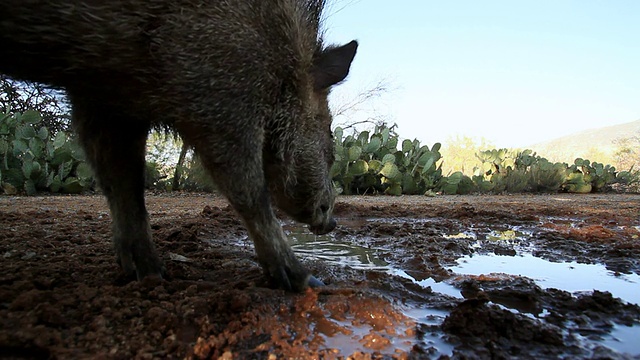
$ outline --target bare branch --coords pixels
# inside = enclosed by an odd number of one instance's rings
[[[376,121],[369,119],[366,120],[353,122],[345,125],[346,126],[342,126],[342,129],[345,130],[351,129],[355,129],[356,126],[364,124],[377,125],[379,125]]]
[[[327,16],[326,14],[325,19],[329,18],[334,15],[342,11],[346,8],[352,5],[360,2],[362,0],[353,0],[349,1],[346,1],[342,4],[340,4],[341,6],[335,10],[331,9],[331,11]]]
[[[63,91],[53,89],[41,84],[18,81],[0,74],[0,111],[9,111],[13,113],[17,112],[21,113],[31,109],[40,112],[44,123],[53,135],[60,130],[68,130],[69,126],[70,112],[70,107]]]
[[[381,79],[383,80],[378,81],[374,86],[361,92],[355,97],[345,102],[336,108],[335,109],[333,115],[335,117],[345,116],[346,114],[355,112],[359,110],[363,105],[367,103],[374,98],[378,98],[387,93],[389,89],[388,81],[385,79]]]

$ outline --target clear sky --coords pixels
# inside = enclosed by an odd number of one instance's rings
[[[327,41],[333,43],[345,43],[355,38],[361,43],[348,80],[333,91],[331,105],[339,105],[383,79],[390,85],[390,90],[353,115],[350,120],[361,120],[371,115],[383,116],[399,126],[398,131],[402,138],[417,138],[428,145],[458,134],[485,138],[498,147],[520,147],[587,129],[640,120],[640,0],[521,0],[331,0],[325,23]]]

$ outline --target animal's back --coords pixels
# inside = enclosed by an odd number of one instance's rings
[[[0,44],[4,54],[0,59],[0,71],[21,79],[43,82],[66,87],[68,80],[91,72],[119,70],[127,72],[126,62],[131,67],[133,60],[140,61],[147,57],[144,53],[145,41],[143,34],[137,27],[144,24],[144,19],[133,9],[127,9],[124,1],[112,1],[108,2],[56,0],[52,1],[17,0],[7,0],[3,2],[0,14]]]
[[[323,1],[317,0],[237,0],[196,2],[185,0],[140,0],[136,1],[68,0],[3,0],[0,15],[0,47],[3,51],[0,61],[0,72],[22,79],[47,83],[62,87],[72,87],[79,82],[86,86],[88,78],[105,83],[120,82],[128,78],[138,79],[138,86],[151,82],[149,88],[157,88],[165,77],[185,66],[192,68],[195,77],[203,63],[220,69],[213,76],[222,77],[234,72],[245,73],[258,66],[260,71],[277,72],[299,66],[290,62],[310,60],[317,47],[317,17]]]

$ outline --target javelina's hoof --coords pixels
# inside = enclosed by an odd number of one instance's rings
[[[156,277],[162,279],[166,274],[166,269],[162,261],[157,257],[152,256],[138,261],[134,264],[134,263],[129,256],[119,256],[117,260],[126,277],[131,279],[140,281],[147,277]]]
[[[139,272],[141,271],[136,271],[136,275],[139,282],[140,281],[146,278],[151,277],[162,279],[165,277],[166,273],[166,269],[163,265],[158,269],[154,269],[151,271]]]
[[[312,275],[310,275],[308,282],[308,286],[313,288],[325,286],[325,284],[321,281]]]
[[[309,230],[316,235],[323,235],[328,233],[335,229],[336,225],[337,227],[337,223],[334,218],[330,218],[326,223],[316,226],[309,226]]]
[[[156,272],[150,272],[142,273],[135,271],[137,270],[129,271],[124,273],[124,279],[126,279],[126,282],[137,281],[142,281],[150,278],[162,280],[162,279],[166,279],[166,269],[163,267],[160,271]]]
[[[270,286],[283,289],[287,291],[300,292],[304,291],[308,287],[318,287],[325,286],[325,284],[314,276],[309,274],[306,269],[297,263],[294,269],[287,267],[278,267],[276,271],[273,270],[265,272],[270,281]]]

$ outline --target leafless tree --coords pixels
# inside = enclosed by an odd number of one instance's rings
[[[379,99],[385,95],[390,91],[390,86],[388,80],[382,79],[370,87],[362,91],[352,98],[344,99],[334,99],[332,110],[335,125],[347,129],[355,129],[361,125],[378,125],[385,123],[389,120],[387,115],[378,113],[368,114],[366,118],[362,120],[352,120],[351,116],[365,112],[366,108],[371,107],[373,102]]]
[[[30,110],[36,110],[41,114],[44,124],[52,134],[62,131],[68,130],[70,125],[70,108],[65,94],[63,91],[50,88],[42,84],[19,81],[0,74],[0,111],[16,113],[20,113]]]

